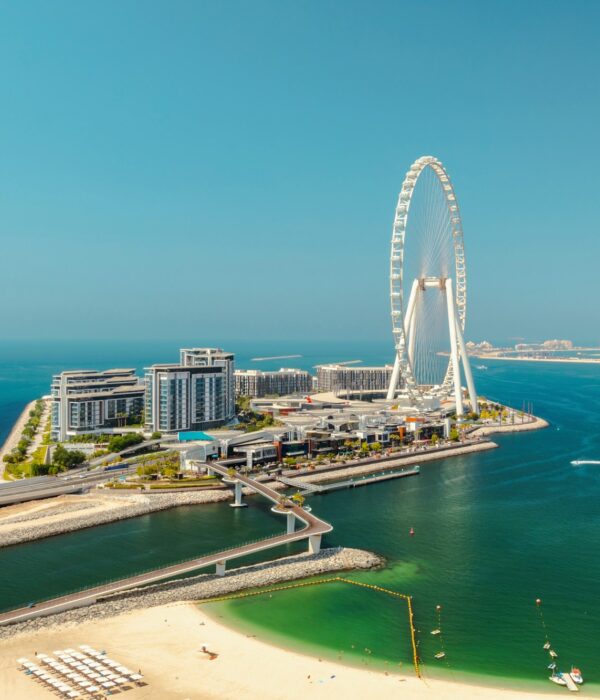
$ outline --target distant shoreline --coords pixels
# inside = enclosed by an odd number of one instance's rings
[[[586,364],[596,364],[600,363],[600,358],[568,357],[544,358],[527,357],[525,356],[510,357],[498,355],[476,354],[471,354],[470,358],[476,358],[480,360],[500,360],[524,362],[548,362],[555,363]]]

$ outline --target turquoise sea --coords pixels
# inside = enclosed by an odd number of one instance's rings
[[[600,366],[486,361],[486,370],[475,370],[479,393],[518,407],[531,400],[535,412],[551,422],[547,430],[495,438],[501,449],[424,465],[420,476],[311,498],[313,510],[333,523],[335,529],[326,542],[374,550],[388,558],[384,569],[351,577],[412,595],[425,674],[488,680],[491,684],[548,685],[541,614],[563,670],[572,663],[582,667],[589,691],[600,686],[600,467],[571,467],[572,458],[600,459]],[[218,505],[202,508],[183,508],[0,551],[0,607],[5,608],[280,530],[283,524],[256,499],[243,512]],[[405,609],[393,599],[343,584],[331,584],[209,606],[225,621],[282,644],[358,664],[410,670],[410,647]],[[179,343],[168,344],[60,346],[21,353],[16,345],[0,353],[0,428],[5,434],[25,402],[45,391],[52,371],[73,366],[137,366],[176,358]],[[226,345],[238,353],[239,366],[294,365],[308,367],[322,361],[362,359],[369,363],[389,361],[388,344],[306,345],[286,343]],[[441,622],[446,660],[437,663],[433,657],[442,642],[429,634],[439,624],[435,605],[442,605]],[[297,353],[303,358],[251,364],[250,357]]]

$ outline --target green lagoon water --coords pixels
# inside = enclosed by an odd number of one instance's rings
[[[534,411],[551,421],[547,430],[496,438],[501,449],[423,465],[420,476],[310,498],[314,511],[332,522],[335,529],[325,542],[369,549],[386,556],[388,565],[380,571],[350,574],[355,579],[413,595],[421,654],[427,674],[446,674],[450,677],[487,677],[490,683],[548,684],[543,631],[534,600],[542,598],[545,622],[563,670],[573,663],[583,668],[588,691],[600,682],[600,466],[572,467],[570,461],[577,458],[600,459],[600,366],[496,362],[488,361],[488,370],[476,371],[479,392],[519,407],[524,399],[534,402]],[[5,608],[228,545],[279,531],[283,524],[256,498],[250,508],[238,510],[222,505],[174,510],[0,551],[0,607]],[[232,625],[284,645],[353,663],[407,671],[412,667],[405,606],[391,598],[343,584],[330,584],[208,606],[211,612]],[[442,624],[447,661],[433,661],[440,642],[428,632],[438,625],[434,606],[443,605]]]

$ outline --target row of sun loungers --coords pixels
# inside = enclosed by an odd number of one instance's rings
[[[51,692],[56,692],[62,697],[74,700],[83,696],[95,696],[99,694],[109,694],[129,689],[132,683],[142,684],[144,676],[131,670],[110,658],[103,652],[98,651],[87,645],[80,645],[80,651],[72,649],[58,650],[53,652],[56,658],[43,654],[37,654],[37,658],[44,668],[26,658],[17,659],[25,673],[42,682]]]

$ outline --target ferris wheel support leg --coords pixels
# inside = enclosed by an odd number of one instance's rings
[[[387,395],[387,400],[394,400],[396,390],[398,383],[400,371],[400,363],[399,352],[397,349],[393,369]]]
[[[417,279],[415,279],[412,285],[407,306],[406,315],[404,321],[404,333],[408,351],[408,361],[412,371],[413,369],[413,361],[415,341],[415,333],[416,311],[417,296],[419,291],[419,283]]]
[[[451,278],[447,278],[445,283],[446,295],[446,301],[448,316],[451,353],[451,359],[453,375],[454,389],[456,409],[456,416],[463,416],[461,380],[458,348],[457,333],[457,326],[455,312],[454,298]]]
[[[416,313],[414,309],[409,322],[407,342],[408,344],[408,361],[412,369],[414,367],[413,363],[415,344],[415,333],[416,317]]]
[[[478,406],[478,398],[476,392],[470,364],[466,349],[466,347],[458,319],[455,314],[456,326],[456,331],[461,358],[467,384],[471,408],[474,413],[479,413]]]
[[[419,285],[418,281],[416,278],[413,282],[403,322],[404,336],[404,345],[407,341],[407,334],[410,330],[411,324],[414,331],[414,320],[415,314],[414,312]],[[393,400],[396,392],[400,375],[400,355],[403,351],[403,347],[397,347],[394,366],[387,395],[387,400]],[[414,333],[411,333],[412,344],[414,349]],[[412,354],[409,354],[409,359],[412,369]]]

